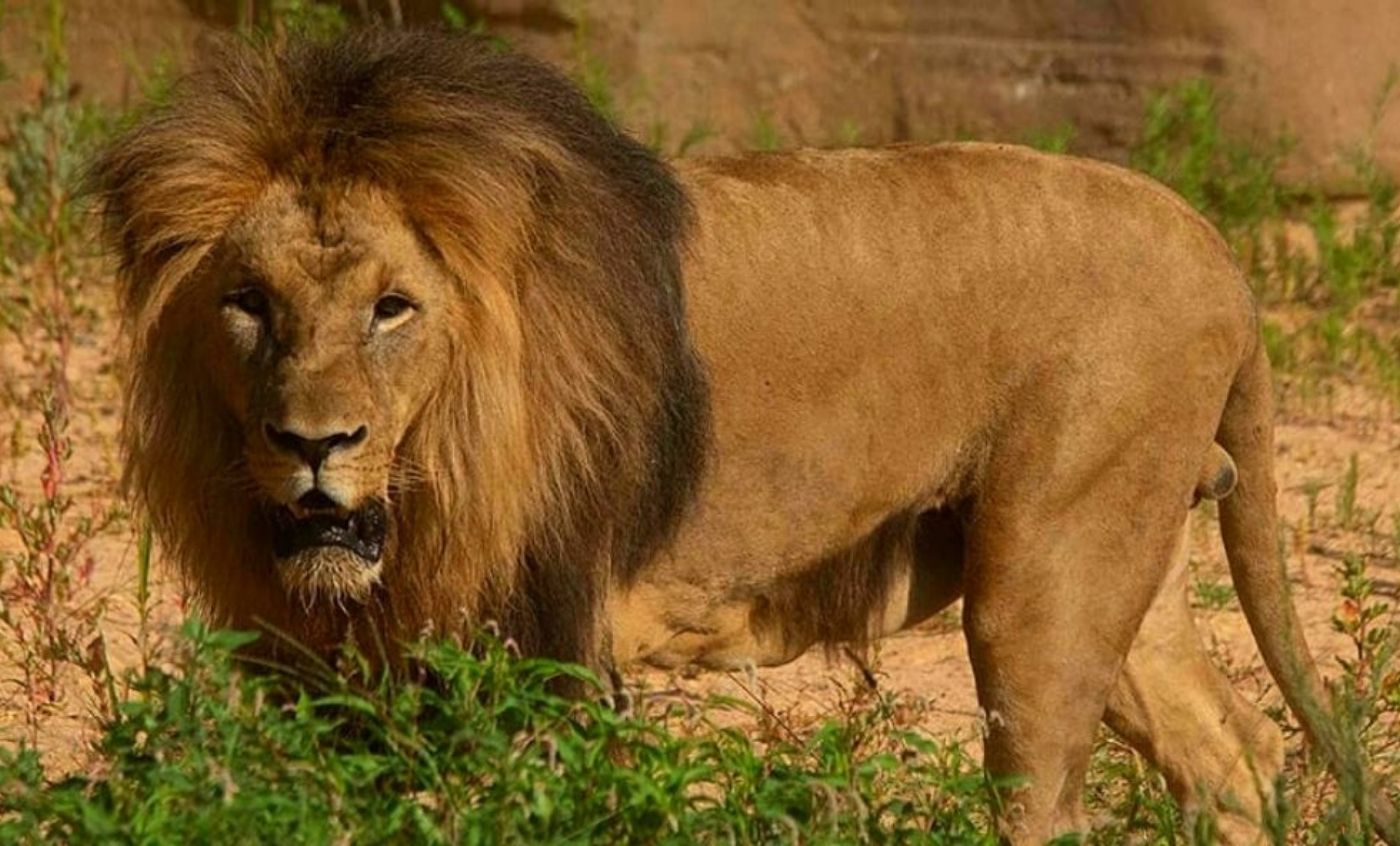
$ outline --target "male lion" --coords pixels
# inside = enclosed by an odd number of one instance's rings
[[[1147,179],[1108,165],[1003,146],[969,144],[747,156],[666,164],[596,115],[570,83],[535,61],[450,35],[363,32],[335,42],[225,50],[97,160],[91,177],[120,266],[121,300],[131,343],[124,439],[131,485],[168,551],[218,624],[275,627],[320,650],[348,639],[393,645],[430,628],[450,633],[493,619],[525,649],[609,669],[634,662],[731,668],[788,661],[815,643],[870,639],[917,623],[961,595],[993,773],[1026,776],[1001,824],[1010,840],[1031,843],[1082,825],[1079,795],[1097,724],[1103,719],[1164,770],[1181,802],[1255,818],[1281,764],[1281,734],[1209,664],[1186,609],[1183,526],[1194,496],[1222,496],[1220,516],[1234,582],[1267,664],[1315,741],[1342,768],[1360,758],[1330,727],[1276,552],[1270,382],[1250,294],[1223,241],[1187,204]]]

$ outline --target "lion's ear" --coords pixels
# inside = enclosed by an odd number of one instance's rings
[[[95,206],[106,246],[117,257],[120,303],[124,316],[131,320],[161,307],[173,288],[196,268],[240,212],[256,199],[268,182],[267,166],[227,137],[215,137],[186,111],[153,115],[113,140],[88,166],[82,187]]]
[[[151,108],[107,143],[86,165],[79,188],[99,218],[106,248],[118,258],[122,309],[129,319],[169,294],[159,289],[188,275],[239,213],[255,199],[269,183],[272,165],[266,154],[278,144],[267,123],[282,104],[284,89],[270,60],[258,58],[247,46],[221,40],[211,46],[202,68],[179,80],[168,102]]]

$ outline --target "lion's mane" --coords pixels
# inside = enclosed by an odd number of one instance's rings
[[[267,623],[313,645],[326,645],[365,625],[392,638],[496,620],[526,651],[592,661],[600,645],[597,611],[610,579],[626,579],[669,537],[701,473],[706,423],[705,387],[685,330],[679,263],[689,214],[686,198],[664,162],[601,118],[569,82],[544,65],[481,40],[447,34],[365,31],[331,43],[302,42],[276,48],[229,44],[178,86],[173,97],[115,140],[95,162],[88,179],[102,211],[106,238],[119,259],[119,298],[128,340],[124,440],[128,486],[198,599],[218,623],[242,626]],[[474,308],[465,310],[446,380],[416,420],[399,450],[406,483],[394,503],[395,528],[382,591],[363,609],[303,608],[278,587],[265,532],[239,473],[240,434],[194,354],[200,334],[212,331],[196,306],[210,274],[200,273],[233,220],[278,179],[316,197],[366,182],[387,191]]]

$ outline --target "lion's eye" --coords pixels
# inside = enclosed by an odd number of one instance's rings
[[[249,316],[262,320],[268,316],[270,306],[267,294],[257,287],[249,287],[234,291],[224,297],[224,302]]]
[[[388,294],[379,298],[374,307],[374,323],[385,326],[399,322],[409,314],[415,307],[414,303],[404,296],[397,294]]]

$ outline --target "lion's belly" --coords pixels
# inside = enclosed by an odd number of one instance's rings
[[[893,515],[865,537],[834,555],[776,568],[777,577],[757,580],[745,577],[745,566],[691,568],[674,558],[611,597],[609,613],[614,660],[621,665],[639,662],[666,668],[693,666],[729,670],[781,664],[794,659],[817,643],[862,642],[896,632],[928,618],[955,600],[962,590],[962,551],[959,518],[950,512],[931,512],[915,516]]]

